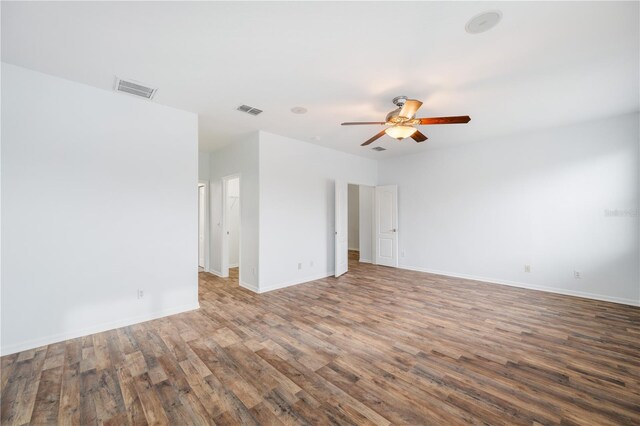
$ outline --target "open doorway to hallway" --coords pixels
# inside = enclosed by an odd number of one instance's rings
[[[375,187],[341,182],[336,182],[335,217],[335,268],[334,275],[337,277],[347,272],[349,268],[349,260],[354,260],[365,263],[373,263],[375,247],[374,242],[374,197]]]
[[[360,223],[359,212],[360,202],[359,193],[360,185],[348,184],[348,243],[348,247],[349,259],[360,260]]]
[[[240,226],[241,222],[240,209],[240,177],[232,177],[225,180],[225,231],[224,238],[227,243],[223,245],[224,249],[223,255],[226,259],[226,265],[228,268],[228,275],[234,282],[238,282],[239,277],[240,255]]]
[[[232,174],[211,181],[209,190],[210,194],[209,206],[210,210],[210,251],[207,259],[210,263],[207,272],[224,279],[231,278],[228,282],[236,285],[240,285],[241,271],[243,262],[242,255],[242,222],[243,218],[241,193],[242,183],[242,178],[240,174]]]
[[[206,248],[207,238],[206,219],[207,205],[206,184],[200,181],[198,184],[198,272],[205,272],[207,269],[207,252]]]
[[[398,267],[397,190],[397,185],[372,186],[349,184],[343,181],[335,181],[335,252],[335,267],[334,276],[338,277],[347,272],[349,268],[349,259],[357,258],[359,262],[375,264],[394,267]]]

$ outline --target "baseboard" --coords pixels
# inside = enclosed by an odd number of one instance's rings
[[[359,248],[348,248],[348,251],[354,251],[358,252],[360,251]]]
[[[208,271],[210,273],[219,277],[222,277],[222,275],[220,271],[217,271],[212,269]]]
[[[329,277],[334,275],[334,271],[327,271],[327,272],[305,277],[300,279],[297,279],[282,283],[275,284],[264,287],[260,287],[257,292],[262,294],[268,292],[288,287],[306,283],[317,280]]]
[[[239,286],[256,293],[260,293],[259,289],[255,286],[251,284],[246,283],[241,281],[239,281]]]
[[[194,304],[188,304],[151,313],[119,320],[81,329],[30,340],[9,345],[3,346],[0,351],[0,355],[3,356],[52,344],[67,340],[111,330],[156,319],[172,315],[197,309],[200,307],[198,301]]]
[[[361,258],[360,257],[359,262],[364,263],[372,263],[372,260],[370,259]]]
[[[629,299],[591,293],[543,286],[534,285],[525,283],[486,277],[435,270],[424,268],[405,265],[400,265],[398,268],[420,272],[457,278],[467,279],[477,281],[487,282],[488,283],[541,291],[552,293],[589,299],[616,303],[634,306],[640,306],[640,301]]]
[[[231,268],[235,268],[239,267],[239,264],[235,263],[237,264],[232,264],[227,267]]]

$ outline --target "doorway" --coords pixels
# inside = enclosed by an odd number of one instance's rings
[[[335,198],[335,274],[336,278],[349,270],[349,261],[353,261],[391,266],[397,266],[397,194],[395,186],[385,186],[377,187],[365,185],[352,184],[336,181]]]
[[[348,260],[360,260],[360,226],[359,209],[360,205],[359,192],[359,185],[349,184],[347,194],[348,198],[347,203],[347,209],[348,211],[347,216],[348,222],[347,226],[348,232]]]
[[[222,263],[222,276],[231,278],[235,281],[239,281],[239,274],[241,251],[241,201],[240,184],[241,180],[239,175],[233,175],[223,178],[223,214]]]
[[[207,193],[208,187],[207,183],[203,181],[199,181],[198,186],[198,272],[208,272],[208,240],[209,242],[208,233],[208,222],[207,218],[208,208],[208,197]]]

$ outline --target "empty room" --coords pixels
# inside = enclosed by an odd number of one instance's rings
[[[640,425],[640,2],[472,2],[330,1],[73,2],[1,1],[1,102],[0,425],[457,425]]]

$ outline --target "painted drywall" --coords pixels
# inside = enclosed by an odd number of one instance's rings
[[[372,263],[374,258],[373,230],[374,212],[374,197],[375,187],[371,186],[361,185],[359,187],[359,226],[360,230],[359,237],[359,251],[360,249],[359,258],[360,262]]]
[[[359,206],[360,202],[359,195],[359,185],[349,184],[348,187],[348,246],[349,250],[359,250],[360,231],[359,220]]]
[[[259,206],[258,163],[259,159],[258,144],[258,131],[248,134],[242,139],[222,149],[210,153],[211,232],[210,272],[221,276],[222,264],[222,178],[233,175],[240,174],[240,193],[242,197],[240,205],[241,240],[240,245],[239,274],[240,285],[255,291],[258,289],[258,280]]]
[[[335,179],[356,184],[375,185],[377,166],[375,161],[333,150],[309,143],[260,131],[260,180],[260,280],[259,291],[264,291],[308,281],[334,274],[334,205]]]
[[[390,138],[382,138],[375,143],[389,149],[379,153],[359,146],[377,131],[369,126],[342,127],[337,124],[347,120],[380,121],[393,108],[392,97],[403,94],[426,101],[419,116],[470,114],[474,119],[468,127],[432,126],[429,131],[430,142],[455,135],[457,142],[469,142],[541,126],[565,124],[579,117],[587,120],[638,108],[640,61],[639,1],[418,1],[400,4],[396,1],[344,2],[331,1],[279,2],[230,1],[168,2],[132,1],[2,1],[2,57],[16,63],[108,89],[113,84],[111,70],[125,71],[159,87],[158,101],[200,113],[201,148],[211,151],[227,144],[246,131],[259,129],[304,140],[316,135],[315,143],[375,159],[396,155],[421,153],[425,144],[396,143]],[[495,29],[476,36],[465,33],[464,24],[479,12],[498,8],[505,17]],[[244,102],[266,111],[258,117],[242,116],[233,108]],[[288,108],[301,104],[310,111],[306,116],[291,116]]]
[[[198,178],[200,181],[204,181],[208,182],[210,178],[210,153],[206,152],[198,152]]]
[[[197,115],[150,102],[72,82],[2,63],[2,288],[2,353],[6,354],[62,340],[134,323],[198,307],[197,258],[197,136]],[[138,289],[144,290],[144,296],[138,299]]]
[[[640,299],[639,254],[639,115],[635,113],[626,115],[456,147],[428,151],[423,154],[380,161],[379,166],[379,184],[399,184],[399,247],[401,267],[472,278],[638,305]],[[574,271],[578,271],[582,278],[574,279]],[[530,265],[531,273],[525,272],[525,265]]]
[[[227,197],[228,197],[227,206],[227,219],[228,241],[229,267],[239,267],[239,261],[240,215],[240,197],[239,178],[228,180]]]

